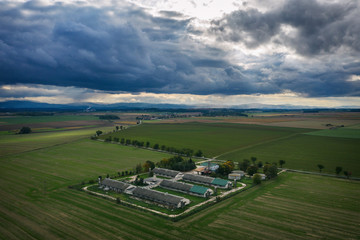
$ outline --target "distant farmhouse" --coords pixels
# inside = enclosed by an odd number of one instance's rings
[[[222,188],[229,188],[232,186],[232,182],[223,179],[210,177],[200,175],[188,174],[183,174],[185,175],[181,178],[185,181],[187,181],[202,184],[214,186]]]
[[[213,191],[211,189],[201,186],[180,182],[169,180],[164,179],[160,184],[160,187],[168,189],[186,193],[189,194],[204,197],[208,197],[213,194]]]

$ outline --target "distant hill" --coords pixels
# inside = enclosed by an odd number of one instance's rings
[[[216,107],[207,105],[191,105],[169,104],[136,103],[125,103],[103,104],[88,103],[68,104],[56,104],[42,103],[30,101],[7,101],[3,102],[0,102],[0,111],[18,111],[29,110],[33,111],[40,110],[38,111],[51,110],[55,111],[58,110],[85,110],[95,110],[99,111],[104,110],[115,110],[148,109],[193,109],[209,109],[213,108],[236,109],[247,109],[272,110],[277,110],[318,109],[328,109],[326,108],[316,107],[302,106],[288,105],[290,104],[282,105],[273,105],[256,103],[244,104],[233,106]],[[336,109],[360,109],[360,107],[348,106],[339,107]]]

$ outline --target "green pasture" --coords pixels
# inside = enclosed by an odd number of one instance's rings
[[[81,121],[96,120],[100,119],[96,116],[92,115],[55,115],[51,116],[22,116],[0,117],[0,125],[11,124],[21,124],[40,123],[54,122],[71,121]]]
[[[360,183],[346,180],[290,173],[281,176],[275,181],[263,182],[263,186],[255,187],[177,222],[173,222],[148,212],[119,205],[114,202],[68,188],[68,185],[92,179],[99,175],[133,167],[135,163],[162,158],[166,155],[155,152],[92,141],[84,139],[72,143],[1,158],[0,183],[0,219],[0,235],[2,239],[168,239],[290,239],[355,239],[359,237],[358,231],[360,208],[358,203],[360,195]]]
[[[156,162],[171,155],[163,153],[91,140],[89,138],[97,129],[85,129],[60,132],[40,133],[25,135],[0,135],[0,239],[250,239],[359,239],[360,211],[360,182],[341,179],[292,173],[281,174],[276,180],[263,182],[261,186],[254,187],[177,222],[173,222],[151,213],[128,207],[67,187],[84,181],[95,180],[100,175],[114,175],[125,170],[132,170],[135,165],[150,160]],[[219,158],[232,157],[240,159],[254,155],[263,162],[270,161],[286,160],[285,167],[317,171],[316,164],[323,164],[326,171],[339,165],[346,170],[352,170],[354,175],[358,175],[359,139],[305,135],[303,129],[281,128],[251,125],[229,124],[192,124],[143,125],[127,129],[118,134],[128,134],[129,138],[154,143],[151,137],[165,141],[156,143],[177,147],[188,147],[202,150],[206,153],[214,155],[229,152]],[[134,132],[137,138],[131,137]]]
[[[163,145],[180,149],[183,148],[190,148],[196,151],[201,149],[206,157],[213,157],[242,147],[246,147],[266,141],[270,141],[309,131],[304,129],[292,128],[273,127],[254,125],[211,123],[184,123],[180,124],[144,124],[118,132],[109,134],[110,136],[115,137],[141,141],[149,141],[151,146],[155,144]],[[108,135],[104,135],[100,138],[105,139]]]
[[[360,152],[360,139],[333,137],[314,136],[301,134],[289,138],[262,144],[249,148],[236,151],[220,156],[219,159],[224,159],[228,160],[241,161],[244,159],[248,159],[252,156],[256,156],[259,161],[266,162],[277,162],[281,159],[286,161],[285,168],[313,171],[318,171],[317,165],[322,164],[325,168],[321,171],[328,173],[335,174],[335,168],[340,165],[344,170],[351,171],[354,176],[360,176],[360,164],[359,160]]]
[[[22,152],[35,150],[61,144],[72,142],[82,138],[88,138],[90,136],[95,134],[96,130],[100,129],[106,131],[112,129],[108,127],[102,127],[100,128],[85,129],[77,130],[59,131],[39,133],[23,134],[0,134],[0,157],[5,155],[14,154]]]
[[[360,129],[352,128],[339,128],[335,129],[331,129],[321,130],[307,133],[305,134],[316,136],[336,137],[345,138],[353,138],[360,139]]]

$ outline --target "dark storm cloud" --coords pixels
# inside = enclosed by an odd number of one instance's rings
[[[300,54],[305,55],[313,55],[332,52],[342,46],[348,47],[355,51],[360,52],[360,26],[359,9],[356,1],[328,4],[321,4],[313,0],[287,0],[282,8],[266,12],[261,12],[256,9],[241,10],[235,11],[221,19],[212,22],[211,32],[215,33],[220,40],[244,43],[248,48],[255,48],[262,44],[273,40],[277,42],[293,48]],[[282,27],[287,25],[292,27],[297,30],[294,36],[290,35],[283,31]]]
[[[229,94],[279,93],[288,90],[314,96],[336,96],[357,95],[360,91],[359,82],[346,81],[354,74],[359,74],[359,65],[351,65],[352,58],[333,68],[331,62],[329,66],[309,69],[301,63],[289,66],[282,55],[270,54],[254,59],[244,59],[244,65],[248,61],[254,64],[246,69],[230,63],[227,51],[192,39],[188,33],[208,37],[192,24],[192,20],[177,12],[165,11],[160,12],[160,17],[153,16],[143,9],[130,4],[118,3],[108,7],[94,7],[72,4],[55,3],[45,7],[35,0],[22,4],[15,5],[8,2],[0,2],[0,84],[39,84],[57,86],[69,86],[110,91],[168,93],[219,94]],[[321,5],[315,2],[305,1],[289,1],[282,9],[265,14],[255,9],[237,11],[220,20],[213,22],[212,32],[218,34],[218,38],[223,41],[244,42],[250,49],[275,40],[293,47],[302,54],[315,56],[319,53],[330,52],[345,45],[355,52],[359,51],[359,20],[354,18],[355,5]],[[283,22],[298,29],[298,35],[295,39],[286,35],[281,29]],[[295,13],[296,6],[300,11],[309,12],[309,17]],[[327,43],[321,43],[319,39],[324,39]],[[26,89],[16,95],[25,94]],[[33,90],[33,94],[41,94]]]

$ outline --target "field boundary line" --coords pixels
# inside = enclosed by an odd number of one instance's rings
[[[283,169],[282,171],[292,172],[306,174],[322,176],[327,177],[331,177],[335,178],[344,179],[360,181],[360,178],[358,177],[353,177],[347,178],[346,176],[342,176],[333,174],[323,173],[314,172],[301,170],[291,169]]]
[[[221,154],[217,156],[213,157],[214,160],[221,156],[234,152],[247,149],[258,146],[260,145],[269,143],[285,139],[298,135],[302,134],[300,133],[295,133],[290,135],[278,138],[267,140],[263,141],[263,142],[247,145],[246,146],[235,149],[232,150]]]

